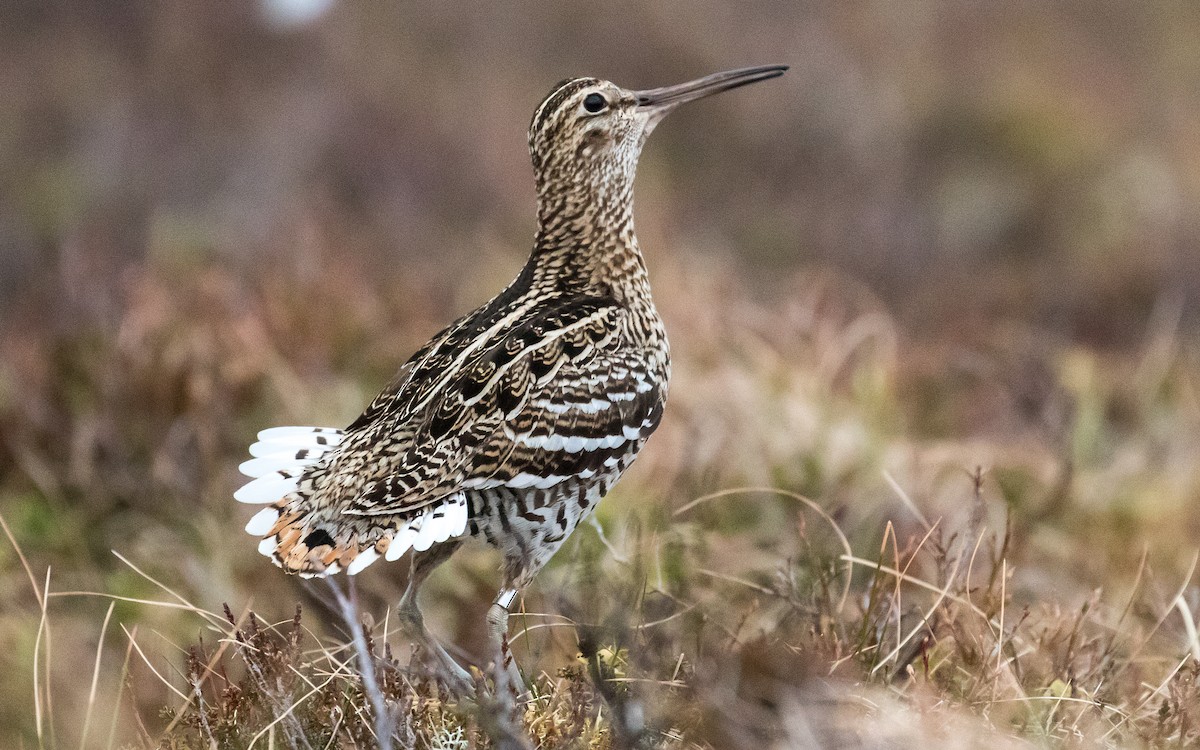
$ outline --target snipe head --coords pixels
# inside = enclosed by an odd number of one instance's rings
[[[746,68],[722,72],[681,84],[640,91],[627,90],[607,81],[594,78],[567,79],[558,84],[536,109],[529,129],[529,144],[537,179],[540,213],[560,203],[565,193],[577,194],[579,201],[591,199],[606,203],[628,201],[640,151],[648,136],[663,117],[681,104],[713,94],[782,75],[788,66],[773,65]]]

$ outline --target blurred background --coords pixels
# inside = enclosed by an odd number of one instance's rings
[[[1142,548],[1165,532],[1182,543],[1154,548],[1163,565],[1185,569],[1200,521],[1196,456],[1200,251],[1200,6],[1186,2],[726,2],[430,4],[348,0],[158,1],[7,0],[0,9],[0,510],[40,579],[53,566],[52,588],[143,596],[160,593],[111,555],[113,548],[208,609],[248,603],[284,618],[303,591],[264,563],[240,530],[249,514],[230,500],[244,448],[258,428],[287,423],[345,424],[428,335],[497,291],[522,265],[535,227],[526,130],[533,109],[558,79],[589,74],[641,89],[751,64],[790,64],[784,78],[689,105],[655,131],[639,168],[637,223],[678,366],[665,428],[603,515],[606,524],[628,511],[656,518],[702,494],[750,482],[802,492],[862,520],[862,538],[875,540],[898,500],[882,477],[887,469],[932,516],[966,507],[962,468],[994,468],[988,495],[1032,529],[1024,541],[1031,593],[1061,573],[1053,562],[1111,541],[1113,555],[1073,570],[1081,597],[1101,580],[1134,575]],[[12,547],[0,544],[0,744],[30,743],[37,602]],[[495,561],[484,556],[433,582],[441,630],[463,644],[477,643]],[[91,662],[107,602],[72,597],[53,605],[61,704],[79,697],[78,664]],[[114,617],[187,640],[199,627],[171,613],[123,602]],[[148,677],[135,691],[151,721],[168,696]],[[401,589],[382,572],[366,582],[385,605]],[[180,659],[167,643],[155,643],[161,664]],[[110,656],[119,665],[125,640],[118,630]]]
[[[139,262],[194,263],[203,258],[247,269],[268,259],[285,272],[313,262],[304,239],[337,233],[341,252],[396,274],[479,267],[480,263],[516,265],[531,233],[531,180],[524,138],[530,112],[554,82],[569,75],[598,75],[638,89],[741,65],[778,61],[794,68],[782,82],[696,105],[657,135],[642,171],[640,218],[656,256],[698,254],[762,279],[812,264],[829,264],[868,282],[905,323],[936,331],[952,319],[1011,317],[1098,343],[1127,343],[1141,335],[1157,302],[1195,303],[1200,282],[1196,219],[1198,98],[1197,10],[1188,3],[793,3],[612,5],[524,4],[462,12],[402,4],[299,0],[214,3],[14,2],[4,8],[3,142],[2,287],[6,311],[55,278],[62,302],[102,317],[122,269]]]

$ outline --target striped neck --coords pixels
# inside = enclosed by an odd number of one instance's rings
[[[555,279],[560,286],[612,287],[620,297],[630,277],[645,276],[645,266],[634,234],[632,180],[624,175],[610,173],[597,179],[596,175],[579,175],[580,182],[563,190],[561,181],[551,185],[539,179],[538,214],[539,224],[531,262]]]

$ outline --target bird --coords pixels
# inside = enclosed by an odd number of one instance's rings
[[[633,227],[633,186],[638,160],[648,137],[664,116],[685,102],[783,75],[788,66],[770,65],[726,71],[676,85],[634,92],[593,76],[569,78],[556,85],[535,110],[528,134],[537,194],[537,229],[531,254],[516,278],[491,301],[453,322],[413,355],[381,392],[347,428],[284,426],[260,431],[239,471],[253,479],[233,495],[239,502],[264,505],[244,528],[260,539],[258,550],[286,572],[309,578],[344,572],[353,576],[378,560],[395,561],[411,550],[409,582],[397,608],[400,616],[451,683],[466,689],[470,676],[426,630],[417,600],[419,585],[468,539],[481,540],[501,550],[503,583],[486,616],[490,643],[512,685],[521,680],[507,647],[507,621],[513,602],[633,462],[663,418],[671,369],[666,329],[652,299],[646,266]]]

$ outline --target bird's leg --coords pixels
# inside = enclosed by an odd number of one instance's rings
[[[432,657],[436,672],[459,694],[471,694],[474,683],[469,673],[452,658],[426,628],[417,600],[418,588],[436,567],[450,557],[458,544],[450,541],[437,546],[428,553],[415,555],[408,584],[397,608],[400,617],[410,634]]]
[[[471,692],[473,684],[469,673],[454,660],[426,627],[416,600],[415,592],[410,584],[398,607],[398,612],[410,634],[433,658],[437,672],[458,692],[466,694]]]
[[[513,588],[502,588],[487,613],[487,623],[496,672],[495,676],[497,693],[507,692],[514,697],[518,697],[525,693],[524,683],[511,652],[508,637],[508,617],[519,590]]]

